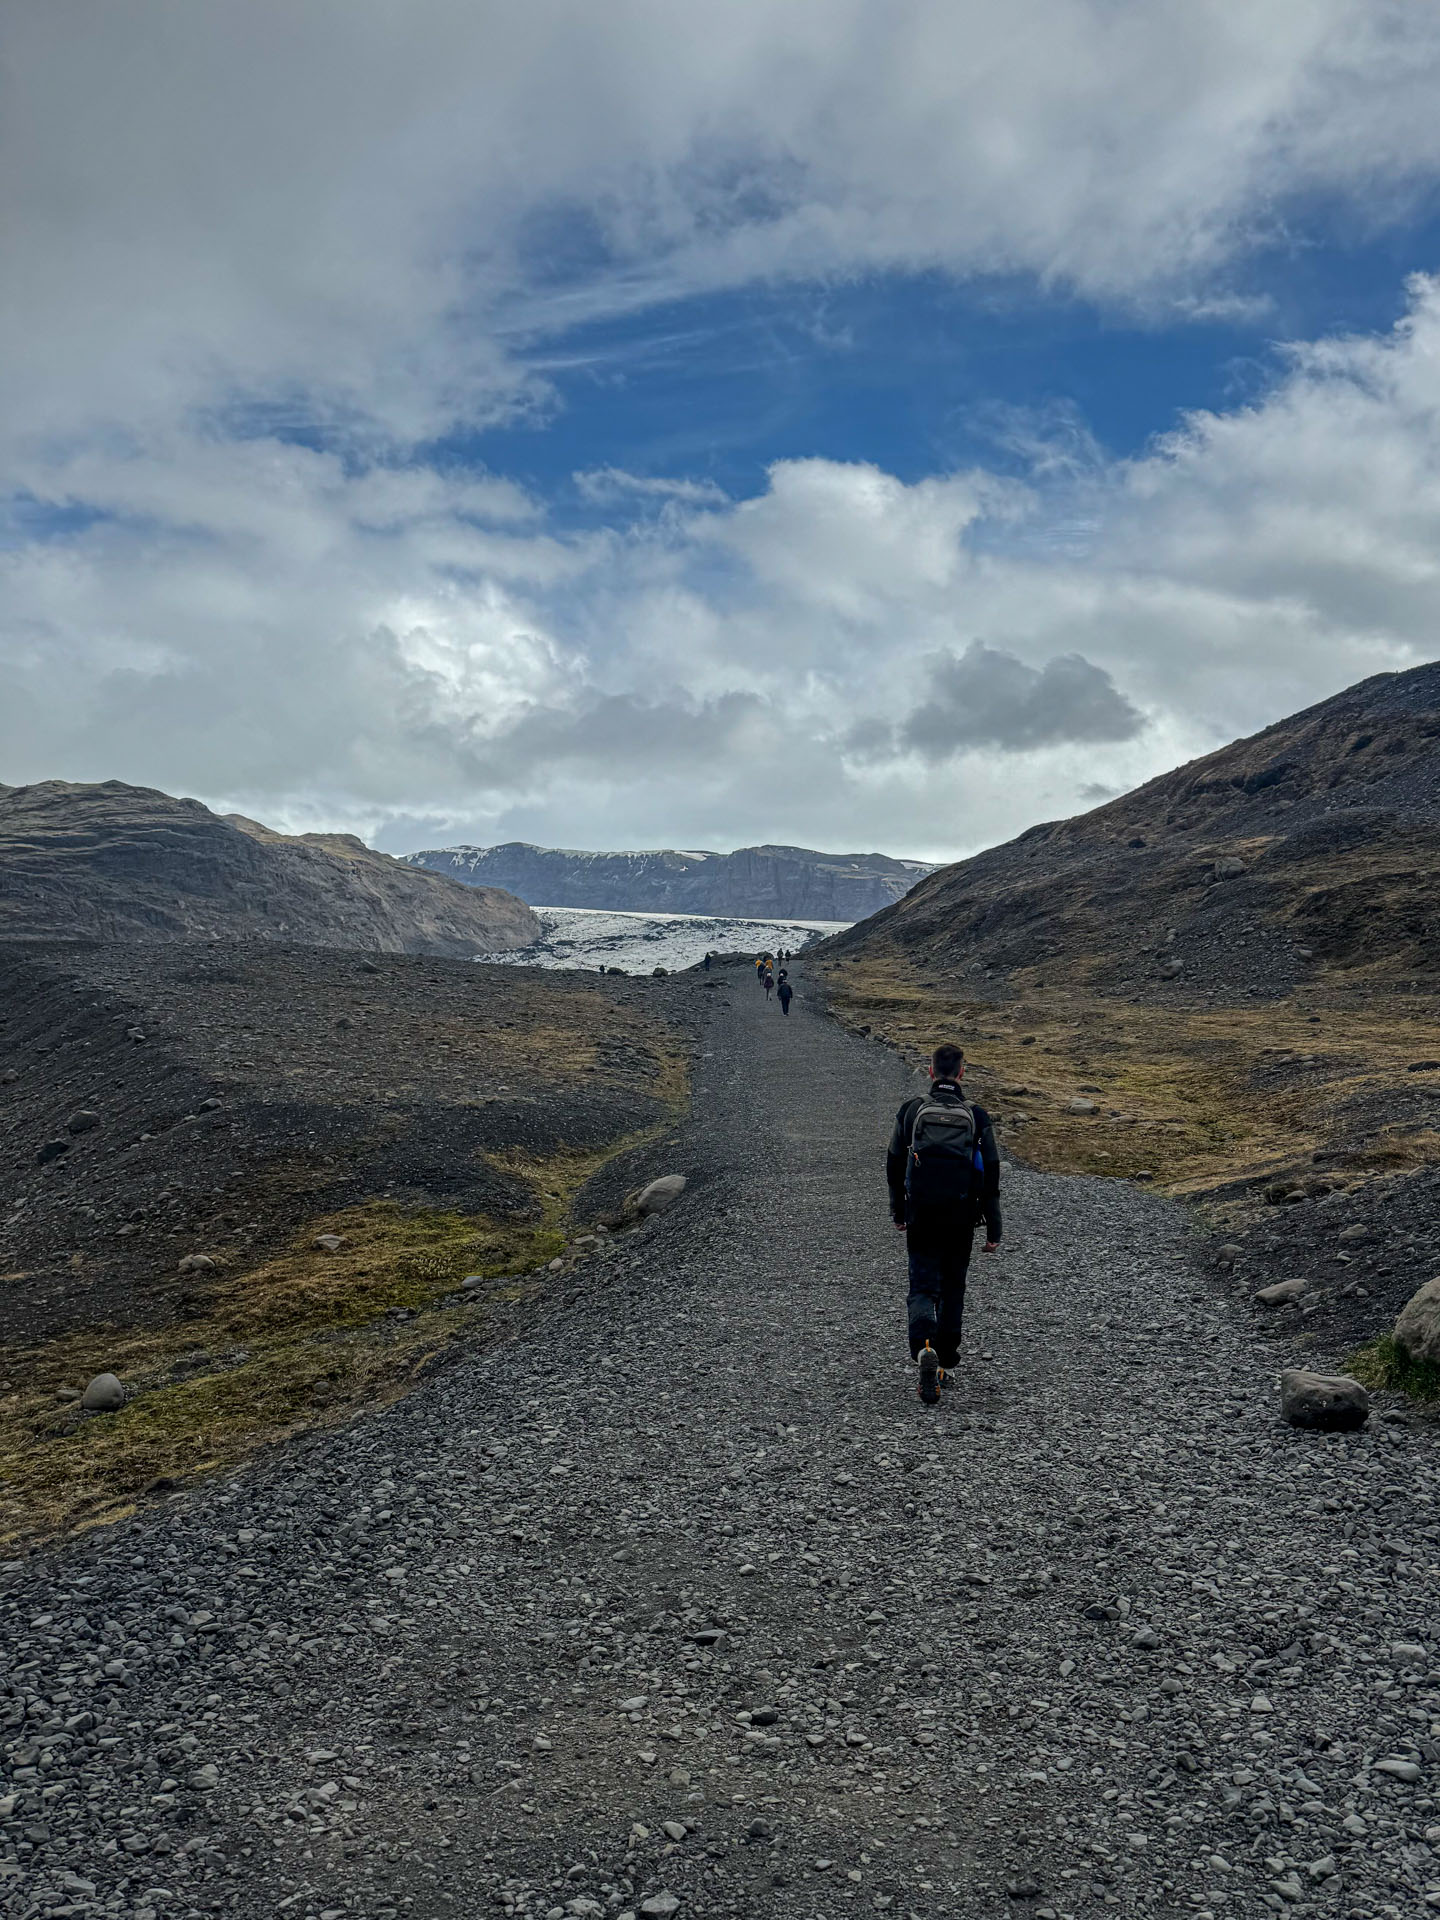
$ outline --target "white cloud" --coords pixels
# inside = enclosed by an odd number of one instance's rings
[[[907,483],[868,464],[782,460],[759,497],[733,504],[710,481],[589,472],[578,483],[618,524],[581,535],[556,530],[534,494],[504,476],[456,471],[425,452],[433,436],[555,405],[536,346],[569,323],[715,287],[895,267],[1020,274],[1097,299],[1218,312],[1238,298],[1232,267],[1304,197],[1329,196],[1384,219],[1440,170],[1440,19],[1392,0],[1155,0],[767,4],[742,0],[704,19],[665,0],[307,4],[227,0],[182,10],[56,0],[10,19],[0,172],[8,202],[0,334],[0,478],[15,506],[0,539],[0,778],[131,777],[294,823],[541,838],[720,844],[770,835],[929,854],[963,849],[1146,773],[1372,670],[1422,658],[1440,631],[1440,296],[1424,281],[1396,335],[1300,348],[1278,389],[1250,407],[1196,419],[1140,460],[1110,466],[1073,415],[999,422],[1031,484],[976,470]],[[964,755],[928,766],[909,718],[934,701],[936,656],[950,660],[945,723],[965,730],[966,660],[1016,662],[998,720],[993,671]],[[1111,721],[1061,724],[1078,654]]]

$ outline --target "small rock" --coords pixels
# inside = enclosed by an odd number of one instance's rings
[[[647,1920],[667,1920],[679,1911],[681,1903],[678,1897],[667,1890],[663,1890],[640,1903],[639,1913]]]
[[[1370,1409],[1369,1395],[1359,1382],[1348,1376],[1326,1376],[1293,1367],[1282,1372],[1280,1389],[1282,1418],[1292,1426],[1324,1430],[1341,1431],[1357,1429],[1365,1423]]]
[[[178,1263],[178,1272],[185,1273],[209,1271],[217,1268],[217,1262],[212,1256],[202,1253],[194,1253],[183,1256]]]
[[[1303,961],[1310,961],[1314,956],[1313,949],[1308,947],[1299,947],[1295,950],[1297,958]]]
[[[12,1084],[18,1081],[19,1077],[18,1069],[10,1068],[0,1075],[0,1084]]]
[[[1302,1278],[1291,1278],[1268,1286],[1258,1291],[1254,1297],[1259,1304],[1267,1306],[1278,1306],[1296,1301],[1306,1290],[1307,1282]]]
[[[1394,1328],[1395,1343],[1413,1360],[1440,1363],[1440,1277],[1428,1282],[1413,1295],[1401,1311]]]
[[[1010,1898],[1027,1899],[1038,1897],[1042,1890],[1041,1883],[1032,1875],[1028,1875],[1006,1882],[1006,1893]]]
[[[1162,961],[1157,970],[1160,978],[1168,980],[1177,978],[1184,971],[1184,961],[1176,955]]]
[[[1161,1643],[1160,1636],[1152,1627],[1142,1627],[1131,1637],[1130,1644],[1132,1648],[1139,1650],[1153,1650],[1159,1647]]]
[[[1226,1265],[1233,1265],[1243,1257],[1243,1247],[1237,1243],[1224,1243],[1216,1250],[1216,1258],[1219,1263]]]
[[[1406,1072],[1427,1072],[1440,1070],[1440,1060],[1425,1059],[1410,1063],[1406,1068]]]
[[[45,1142],[36,1150],[35,1161],[37,1165],[46,1165],[61,1157],[69,1151],[71,1143],[68,1139],[56,1137]]]
[[[119,1410],[125,1403],[125,1390],[117,1375],[106,1372],[93,1377],[80,1396],[80,1404],[84,1410],[94,1412],[111,1412]]]
[[[1400,1758],[1387,1758],[1376,1763],[1374,1771],[1385,1774],[1407,1784],[1417,1784],[1422,1776],[1422,1769],[1417,1763]]]
[[[1222,880],[1238,877],[1246,872],[1245,863],[1237,857],[1229,856],[1216,859],[1213,864],[1213,872],[1215,879]]]
[[[202,1792],[212,1790],[219,1785],[218,1769],[214,1763],[205,1763],[197,1769],[191,1777],[191,1785]]]
[[[1098,1105],[1095,1101],[1078,1096],[1069,1100],[1067,1104],[1067,1111],[1073,1114],[1095,1114],[1098,1110]]]
[[[680,1197],[687,1185],[687,1177],[681,1174],[669,1174],[653,1180],[636,1196],[636,1209],[642,1216],[660,1213],[666,1210]],[[642,1912],[649,1911],[642,1907]]]
[[[1340,1230],[1336,1237],[1340,1242],[1351,1243],[1365,1240],[1370,1237],[1370,1229],[1364,1222],[1354,1222]]]
[[[79,1135],[97,1128],[100,1123],[100,1116],[98,1112],[88,1109],[79,1109],[66,1121],[66,1129],[72,1135]]]
[[[312,1243],[314,1249],[330,1253],[340,1250],[346,1243],[345,1237],[334,1233],[325,1233],[315,1237]]]

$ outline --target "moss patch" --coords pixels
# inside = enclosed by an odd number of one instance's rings
[[[482,1329],[487,1307],[540,1290],[537,1269],[564,1251],[572,1199],[612,1154],[631,1150],[649,1136],[632,1136],[601,1152],[561,1154],[540,1160],[505,1154],[496,1163],[529,1186],[533,1203],[521,1216],[501,1219],[376,1200],[311,1220],[277,1256],[247,1270],[210,1276],[197,1316],[174,1326],[89,1329],[7,1357],[13,1385],[0,1392],[0,1544],[120,1518],[143,1495],[197,1474],[234,1466],[265,1444],[388,1403],[405,1393],[422,1367],[456,1338]],[[101,1370],[119,1373],[132,1397],[116,1415],[86,1416],[61,1396]],[[487,1283],[454,1303],[455,1290],[472,1274]],[[339,1235],[344,1245],[330,1253],[314,1246],[319,1234]]]
[[[1353,1376],[1369,1389],[1398,1391],[1433,1410],[1440,1411],[1440,1365],[1412,1358],[1396,1342],[1392,1336],[1385,1336],[1369,1344],[1351,1356],[1348,1367]]]

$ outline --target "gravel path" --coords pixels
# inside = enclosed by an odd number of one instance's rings
[[[797,1004],[788,1022],[743,976],[712,992],[681,1204],[588,1260],[536,1336],[465,1356],[399,1406],[59,1554],[0,1572],[0,1697],[9,1785],[0,1784],[0,1905],[18,1914],[375,1916],[833,1915],[879,1911],[947,1920],[1096,1913],[1415,1915],[1440,1905],[1440,1536],[1434,1431],[1398,1418],[1355,1436],[1296,1435],[1275,1425],[1274,1365],[1194,1257],[1184,1214],[1136,1187],[1011,1172],[1004,1254],[978,1264],[963,1392],[934,1412],[920,1408],[902,1346],[902,1250],[883,1209],[883,1136],[908,1083],[895,1059]]]

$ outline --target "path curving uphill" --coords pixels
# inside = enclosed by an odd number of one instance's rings
[[[1440,1483],[1433,1430],[1397,1417],[1355,1435],[1299,1435],[1275,1424],[1274,1364],[1197,1265],[1183,1213],[1127,1184],[1010,1172],[1004,1254],[977,1264],[962,1393],[933,1412],[919,1407],[903,1352],[902,1250],[883,1207],[883,1138],[909,1082],[891,1054],[845,1035],[799,996],[788,1021],[741,974],[713,993],[678,1204],[588,1263],[581,1286],[510,1344],[466,1354],[401,1404],[84,1542],[0,1571],[0,1706],[7,1777],[0,1785],[0,1909],[19,1915],[433,1917],[489,1911],[541,1916],[970,1916],[1120,1914],[1413,1916],[1440,1903]]]

